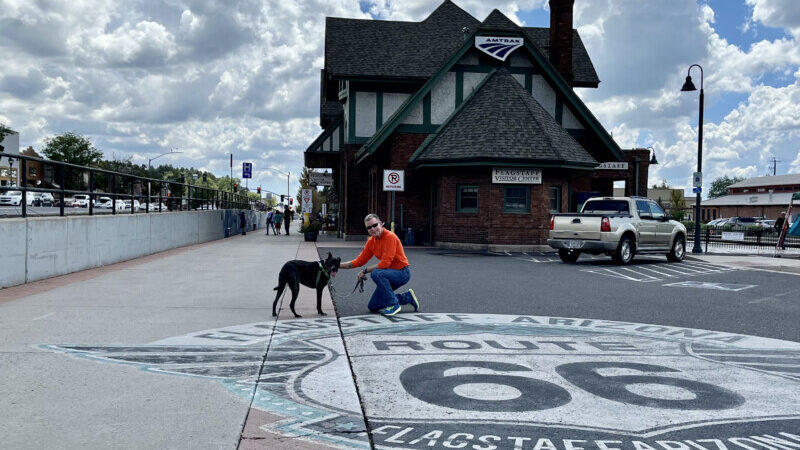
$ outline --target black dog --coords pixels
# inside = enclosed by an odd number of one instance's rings
[[[340,266],[341,258],[337,257],[333,257],[331,253],[328,253],[327,259],[316,262],[312,262],[297,260],[293,260],[288,262],[284,265],[279,273],[279,284],[274,290],[278,291],[273,304],[272,316],[277,316],[276,306],[287,284],[292,293],[290,308],[295,317],[303,317],[295,312],[295,304],[299,291],[300,284],[312,288],[316,288],[317,298],[317,310],[320,315],[327,315],[322,311],[321,304],[322,292],[327,285],[330,279],[336,275]]]

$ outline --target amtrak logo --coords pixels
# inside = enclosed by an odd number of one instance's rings
[[[475,45],[479,50],[504,62],[509,54],[510,55],[515,50],[523,45],[523,38],[481,36],[475,36]]]
[[[625,322],[540,316],[464,314],[411,314],[399,316],[364,316],[294,320],[246,324],[196,332],[143,345],[120,346],[42,345],[47,349],[105,362],[134,364],[152,373],[200,377],[218,381],[258,409],[280,417],[280,421],[258,424],[259,429],[284,436],[297,437],[342,448],[369,448],[362,406],[375,444],[381,448],[444,448],[570,450],[787,450],[800,448],[800,343],[713,331]],[[352,384],[353,374],[358,381],[360,400]]]

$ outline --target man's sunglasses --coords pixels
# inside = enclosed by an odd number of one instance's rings
[[[379,222],[371,225],[366,226],[367,231],[368,230],[376,227],[379,225]]]

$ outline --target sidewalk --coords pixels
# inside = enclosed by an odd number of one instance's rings
[[[703,261],[714,264],[731,266],[787,273],[800,274],[800,257],[793,255],[785,255],[779,259],[771,256],[758,255],[725,254],[713,253],[693,254],[689,253],[685,256],[687,260],[694,260]]]
[[[180,448],[219,449],[361,447],[368,447],[363,420],[334,309],[326,292],[323,305],[327,318],[316,315],[314,290],[301,288],[296,310],[305,317],[297,320],[288,312],[289,294],[284,297],[278,321],[270,315],[279,271],[284,262],[294,259],[317,260],[315,245],[304,242],[294,223],[291,236],[265,236],[263,230],[209,243],[181,248],[122,263],[0,290],[0,441],[7,448]],[[336,412],[313,404],[315,397],[340,406]],[[295,393],[303,391],[306,401],[298,401]]]

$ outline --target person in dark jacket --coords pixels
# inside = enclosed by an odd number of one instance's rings
[[[285,227],[285,231],[286,235],[290,234],[289,230],[292,218],[293,213],[290,209],[288,205],[286,205],[284,211],[284,216],[283,218]]]
[[[246,235],[246,214],[242,209],[239,214],[240,227],[242,231],[242,235]]]

